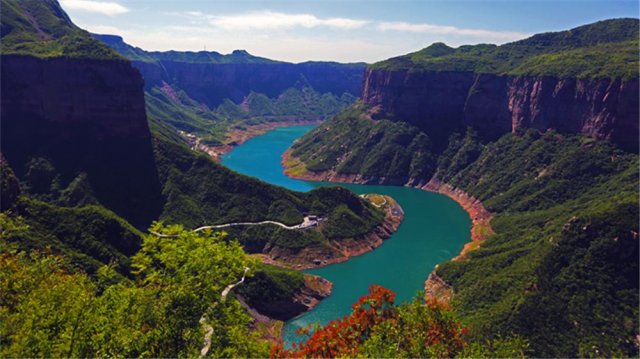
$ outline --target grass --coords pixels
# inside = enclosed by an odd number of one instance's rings
[[[477,223],[476,225],[475,223],[473,230],[475,235],[480,238],[488,238],[493,232],[491,225],[488,223]]]

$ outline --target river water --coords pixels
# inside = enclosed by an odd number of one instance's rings
[[[330,280],[334,285],[332,295],[321,302],[315,309],[287,322],[284,329],[285,343],[289,344],[302,340],[295,333],[296,329],[315,323],[323,324],[350,313],[351,305],[368,292],[370,284],[379,284],[396,292],[396,302],[410,301],[423,287],[424,281],[435,265],[455,257],[470,238],[471,221],[467,213],[457,203],[445,196],[408,187],[344,184],[336,184],[321,182],[310,182],[292,179],[285,176],[280,162],[281,154],[288,149],[295,140],[311,130],[315,126],[294,126],[276,129],[249,140],[223,156],[223,164],[240,173],[258,178],[266,182],[298,191],[308,191],[321,186],[344,186],[359,194],[376,193],[390,195],[400,204],[405,213],[405,218],[399,229],[381,246],[372,252],[352,258],[345,262],[306,271]]]

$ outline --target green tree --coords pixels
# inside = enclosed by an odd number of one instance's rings
[[[134,279],[121,279],[110,265],[101,268],[96,278],[69,271],[64,260],[56,256],[16,251],[3,242],[0,254],[0,357],[182,357],[199,355],[203,344],[205,328],[211,332],[208,355],[216,357],[262,357],[268,355],[268,344],[249,331],[250,318],[235,298],[222,299],[221,292],[228,285],[236,282],[243,276],[245,265],[254,268],[256,263],[245,254],[238,243],[224,241],[224,234],[207,232],[197,233],[186,231],[180,226],[165,227],[156,223],[151,230],[172,237],[145,236],[141,251],[133,257]],[[15,231],[23,228],[15,221],[3,215],[0,225]]]

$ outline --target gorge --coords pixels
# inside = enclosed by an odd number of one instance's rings
[[[117,2],[37,0],[0,0],[0,136],[0,357],[192,357],[344,357],[637,357],[639,348],[639,169],[638,144],[639,95],[638,18],[611,19],[498,45],[482,44],[451,47],[439,42],[413,53],[370,64],[322,62],[291,63],[254,56],[241,49],[226,55],[213,51],[147,51],[125,43],[121,36],[92,34],[75,25],[64,9],[97,4],[119,12],[128,31],[143,29],[129,19],[144,13],[132,1],[119,8]],[[402,31],[434,31],[432,26],[316,16],[297,17],[280,31],[330,31],[332,57],[341,31],[360,31],[370,37]],[[181,0],[171,20],[200,18],[203,26],[220,26],[221,16],[189,11]],[[256,21],[244,21],[234,34],[255,31]],[[159,14],[166,2],[155,2],[147,11]],[[282,14],[267,13],[269,23],[282,21]],[[279,344],[282,330],[287,343],[300,343],[288,349]],[[439,31],[470,33],[454,27],[435,27]],[[312,328],[304,340],[293,332]]]

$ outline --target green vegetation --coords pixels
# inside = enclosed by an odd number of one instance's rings
[[[402,183],[412,179],[425,184],[432,176],[462,189],[479,199],[497,216],[491,221],[495,233],[478,248],[468,254],[468,260],[443,263],[437,273],[453,286],[462,320],[471,328],[471,336],[477,340],[517,335],[528,339],[534,356],[634,356],[638,354],[634,339],[638,332],[638,187],[638,155],[626,152],[609,143],[575,135],[563,135],[553,131],[528,130],[505,135],[493,143],[485,143],[474,130],[453,134],[446,149],[438,156],[431,153],[427,136],[409,124],[384,120],[372,121],[358,105],[322,125],[293,146],[293,154],[308,170],[319,171],[333,169],[342,174],[359,174],[366,178],[384,177]],[[423,152],[407,148],[424,148]]]
[[[182,131],[196,135],[204,143],[210,145],[220,145],[228,143],[226,135],[229,131],[245,129],[250,126],[265,124],[280,121],[313,120],[322,120],[338,113],[355,101],[355,96],[345,92],[340,98],[331,93],[322,94],[308,86],[300,88],[294,87],[288,89],[276,98],[270,98],[263,94],[252,92],[248,95],[243,103],[237,104],[227,99],[216,108],[211,110],[207,107],[191,98],[183,91],[178,88],[166,85],[162,88],[154,87],[147,91],[145,96],[147,113],[151,122],[166,123],[174,132]]]
[[[469,260],[445,263],[438,268],[438,273],[454,287],[463,317],[474,328],[476,337],[483,337],[516,333],[528,339],[536,356],[636,356],[638,351],[632,339],[638,334],[638,189],[638,155],[626,153],[605,142],[587,141],[577,136],[564,136],[551,132],[543,134],[531,130],[518,136],[506,135],[497,142],[486,145],[479,156],[461,169],[439,168],[439,176],[482,200],[491,211],[498,213],[492,224],[496,234],[488,239],[479,249],[469,254]]]
[[[451,48],[441,43],[437,43],[417,52],[394,58],[371,65],[373,69],[423,71],[470,71],[478,73],[492,73],[512,75],[524,75],[589,78],[637,78],[639,62],[637,54],[639,44],[638,19],[615,19],[602,21],[562,32],[538,34],[526,39],[499,46],[482,44],[473,46],[469,45]]]
[[[126,60],[99,41],[93,39],[90,34],[74,25],[56,0],[2,0],[1,24],[0,35],[0,51],[2,55],[14,54],[19,55],[27,55],[39,57],[64,57],[71,58],[121,60]]]
[[[307,170],[316,172],[334,169],[340,174],[360,174],[366,177],[383,177],[398,183],[406,182],[407,176],[421,178],[427,177],[436,170],[436,158],[432,153],[432,146],[427,135],[405,122],[395,122],[383,120],[377,121],[368,120],[362,111],[363,105],[357,104],[338,115],[303,137],[293,145],[293,156],[301,159]]]
[[[140,251],[133,258],[134,276],[130,279],[124,279],[115,275],[112,267],[104,265],[93,279],[80,272],[68,272],[64,258],[32,252],[28,254],[1,243],[0,264],[0,329],[1,336],[0,355],[4,357],[178,357],[198,355],[203,344],[205,329],[199,321],[204,317],[204,325],[213,328],[208,355],[214,357],[265,357],[268,353],[268,344],[258,339],[248,327],[250,319],[238,302],[231,295],[225,302],[220,297],[224,287],[235,282],[242,276],[245,266],[254,267],[256,263],[247,257],[237,243],[227,243],[220,234],[186,232],[180,226],[164,227],[155,224],[153,230],[179,237],[162,239],[151,235],[145,237]],[[3,228],[11,227],[16,232],[21,228],[3,217]]]
[[[0,238],[6,241],[14,243],[22,250],[41,250],[45,248],[54,253],[64,255],[70,263],[90,274],[95,274],[99,267],[111,263],[120,274],[128,274],[130,270],[130,256],[138,251],[141,241],[141,233],[112,212],[99,205],[90,205],[79,208],[69,207],[60,207],[25,197],[22,197],[11,210],[0,214],[6,219],[11,218],[25,226],[25,230],[18,232],[7,232],[0,234]]]
[[[287,120],[292,118],[299,119],[323,119],[336,114],[356,100],[355,96],[345,92],[340,98],[330,93],[320,94],[308,85],[300,88],[292,87],[286,90],[276,98],[272,99],[262,94],[251,92],[240,106],[229,103],[220,106],[216,111],[219,115],[233,119],[238,118],[247,120],[245,124],[256,124],[270,121]]]
[[[194,134],[200,138],[204,143],[212,145],[219,145],[226,142],[226,137],[225,135],[229,128],[231,122],[190,98],[182,91],[177,91],[175,99],[171,97],[160,88],[153,88],[145,93],[145,103],[149,122],[165,126],[174,136],[178,136],[178,131]]]
[[[237,292],[246,302],[250,306],[267,315],[272,318],[284,320],[288,320],[299,313],[305,310],[300,308],[302,305],[293,302],[294,297],[301,293],[305,285],[304,274],[299,271],[281,268],[268,265],[260,264],[255,268],[255,273],[252,277],[247,279],[246,284],[238,287]]]
[[[237,222],[257,222],[265,220],[277,221],[290,225],[301,223],[305,213],[331,217],[338,213],[349,213],[352,223],[342,218],[340,222],[354,228],[347,236],[336,235],[333,239],[347,238],[369,232],[382,221],[382,212],[375,208],[344,188],[321,188],[305,193],[297,193],[240,175],[214,162],[207,155],[194,153],[179,145],[155,139],[155,154],[158,171],[163,187],[163,194],[166,200],[160,219],[168,223],[178,223],[194,228],[198,226]],[[302,231],[287,231],[302,237]],[[276,230],[272,232],[277,235],[285,232]],[[327,224],[332,224],[330,219]]]

